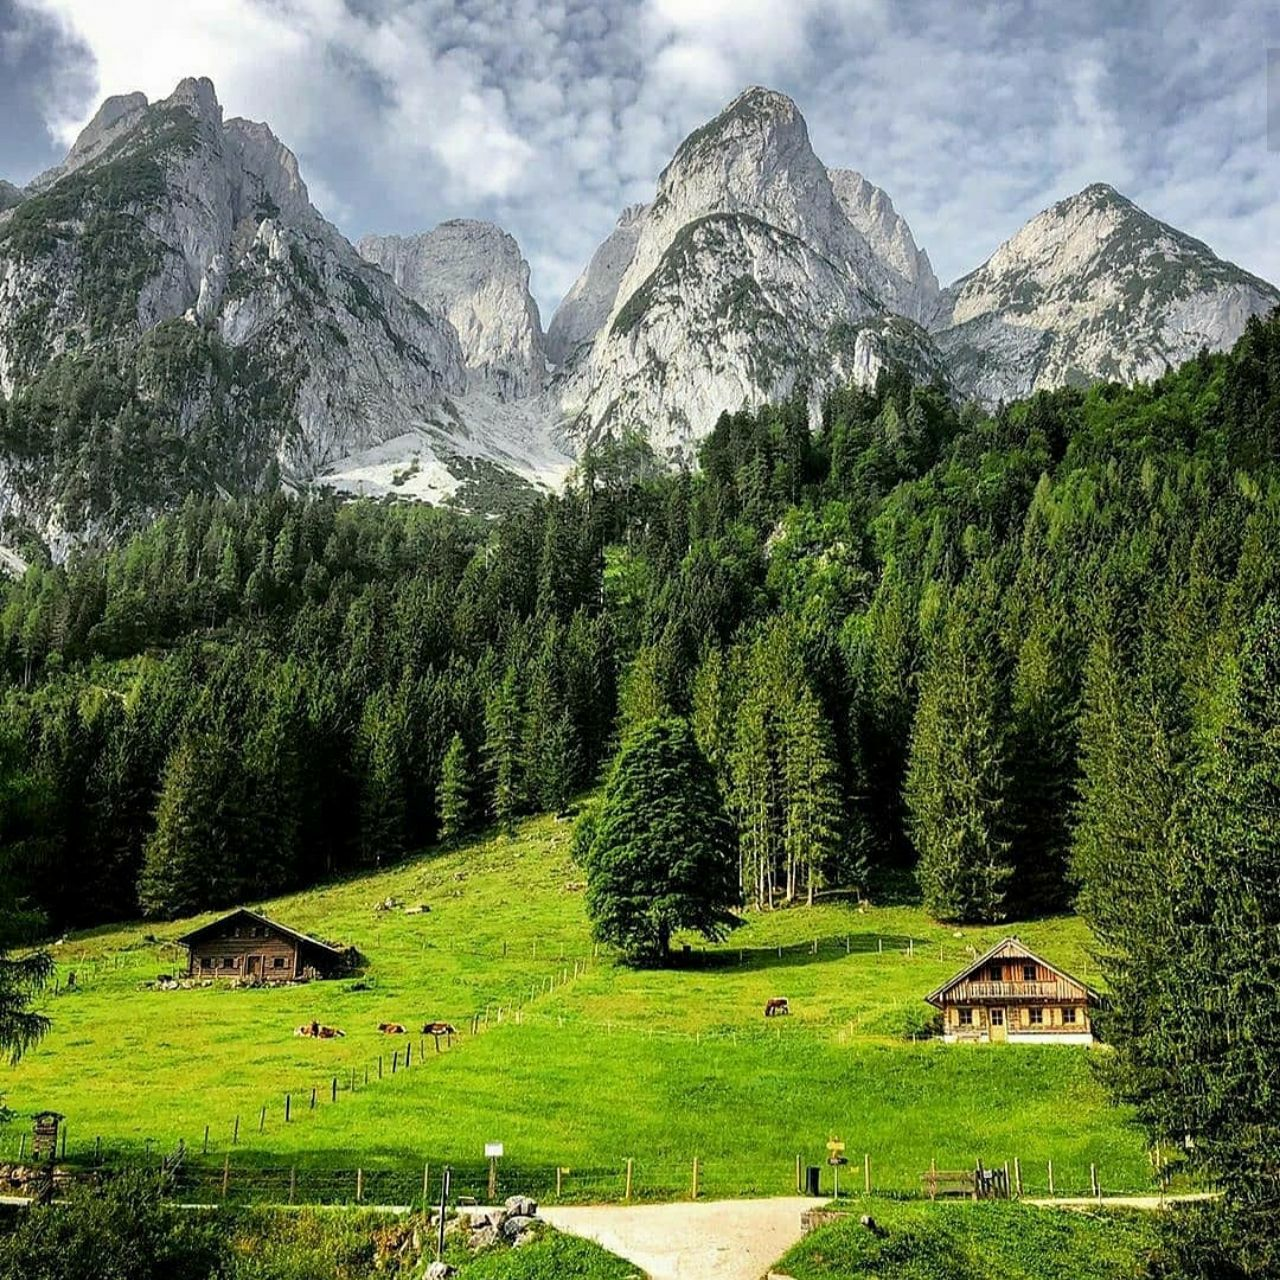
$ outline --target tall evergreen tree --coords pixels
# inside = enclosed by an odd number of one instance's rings
[[[439,791],[438,812],[441,840],[453,843],[470,829],[473,781],[471,776],[466,745],[460,732],[455,732],[444,757]]]
[[[671,718],[648,722],[624,743],[614,764],[599,811],[587,817],[595,833],[585,856],[587,875],[587,908],[597,938],[617,946],[634,963],[662,963],[667,957],[673,932],[684,927],[714,939],[732,923],[731,909],[738,901],[732,833],[711,769],[685,720]]]
[[[925,673],[913,732],[905,788],[913,836],[919,851],[919,878],[927,911],[943,921],[997,922],[1007,914],[1006,893],[1012,869],[1007,832],[1005,735],[999,712],[999,692],[989,633],[979,612],[961,592],[950,604],[942,633]]]

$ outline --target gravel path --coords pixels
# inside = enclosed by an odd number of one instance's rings
[[[793,1197],[789,1198],[614,1207],[540,1207],[540,1216],[562,1231],[589,1238],[641,1268],[653,1280],[760,1280],[771,1266],[801,1235],[800,1214],[824,1201]]]

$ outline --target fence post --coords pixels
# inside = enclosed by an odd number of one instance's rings
[[[802,1173],[802,1162],[801,1155],[797,1154],[795,1158],[795,1182],[797,1195],[803,1192]]]
[[[868,1195],[871,1193],[871,1162],[869,1153],[864,1153],[864,1193]]]
[[[264,1105],[260,1110],[260,1115],[259,1132],[264,1132],[265,1126],[266,1106]]]
[[[1053,1162],[1051,1158],[1047,1162],[1048,1189],[1049,1197],[1051,1198],[1055,1197]]]
[[[699,1193],[699,1159],[694,1156],[692,1167],[692,1190],[691,1199],[697,1201]]]
[[[315,1086],[313,1086],[311,1092],[310,1109],[315,1110],[317,1099],[317,1090]]]
[[[562,1189],[562,1176],[564,1171],[562,1167],[557,1166],[556,1171],[556,1199],[560,1200]]]
[[[1096,1199],[1101,1200],[1101,1187],[1096,1164],[1091,1163],[1090,1167],[1091,1185],[1093,1194]]]
[[[95,1164],[101,1164],[101,1136],[95,1137]],[[205,1149],[207,1153],[208,1131],[208,1127],[206,1124],[205,1135]]]
[[[379,1055],[378,1060],[378,1079],[383,1079],[383,1060],[382,1055]]]
[[[356,1199],[358,1203],[362,1201],[363,1197],[363,1172],[362,1168],[357,1168],[356,1195]]]
[[[228,1151],[224,1157],[224,1164],[221,1189],[222,1199],[225,1200],[228,1194],[230,1166],[230,1155]]]
[[[1023,1190],[1021,1166],[1019,1157],[1015,1157],[1014,1162],[1014,1168],[1015,1186],[1016,1194],[1019,1199],[1023,1197]]]
[[[633,1159],[627,1158],[626,1166],[625,1200],[630,1202],[632,1195],[633,1167]]]
[[[336,1103],[337,1092],[338,1084],[336,1075],[332,1078],[331,1093],[331,1101]]]
[[[429,1171],[430,1167],[429,1162],[424,1163],[423,1186],[423,1203],[424,1213],[428,1212],[430,1208],[429,1191]]]
[[[240,1125],[240,1116],[237,1114],[235,1118],[233,1129],[232,1145],[238,1145],[238,1137]]]
[[[291,1117],[291,1095],[287,1092],[285,1098],[285,1122],[289,1124]]]
[[[202,1153],[207,1155],[208,1151],[209,1133],[209,1125],[205,1124]],[[97,1155],[97,1143],[101,1142],[98,1138],[95,1145],[95,1160]]]
[[[289,1198],[288,1203],[291,1205],[295,1203],[296,1193],[296,1166],[292,1166],[290,1172],[290,1177]]]

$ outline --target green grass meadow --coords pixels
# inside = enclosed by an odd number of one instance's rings
[[[565,1200],[619,1198],[630,1159],[635,1199],[688,1195],[696,1156],[704,1195],[777,1194],[795,1190],[795,1161],[822,1163],[828,1138],[843,1138],[857,1180],[868,1152],[875,1191],[914,1194],[931,1159],[943,1168],[1021,1159],[1029,1190],[1046,1190],[1048,1159],[1060,1194],[1086,1192],[1092,1162],[1107,1190],[1143,1191],[1152,1181],[1142,1137],[1124,1112],[1107,1106],[1085,1048],[951,1045],[911,1040],[929,1012],[920,998],[979,950],[1011,931],[1067,968],[1088,977],[1088,933],[1075,917],[963,932],[934,925],[916,908],[833,903],[752,916],[721,945],[696,943],[676,968],[636,973],[592,945],[567,824],[542,817],[524,824],[514,838],[494,836],[385,871],[254,906],[293,926],[359,949],[368,963],[358,978],[275,989],[145,990],[143,984],[181,965],[172,940],[202,920],[106,929],[65,939],[56,947],[61,992],[46,1002],[54,1030],[18,1067],[0,1069],[0,1088],[18,1119],[0,1129],[0,1157],[16,1155],[29,1114],[48,1107],[66,1115],[69,1159],[170,1152],[180,1141],[215,1191],[230,1159],[230,1194],[282,1199],[292,1182],[298,1199],[351,1199],[358,1168],[366,1201],[407,1204],[420,1197],[423,1166],[455,1166],[455,1191],[483,1183],[485,1142],[505,1143],[499,1190],[553,1193],[557,1176]],[[451,1047],[377,1033],[379,1022],[420,1023],[451,1020],[462,1033]],[[344,1029],[344,1039],[296,1039],[293,1028],[313,1018]],[[792,1017],[764,1020],[763,1003],[775,995],[791,1000]],[[374,909],[387,897],[431,907],[424,915]]]
[[[1014,1280],[1122,1280],[1150,1275],[1146,1264],[1156,1242],[1151,1214],[1108,1210],[1085,1213],[996,1202],[977,1204],[896,1204],[877,1200],[853,1204],[842,1220],[815,1230],[785,1255],[773,1269],[797,1280]],[[872,1232],[859,1223],[863,1213],[873,1216],[879,1230]]]

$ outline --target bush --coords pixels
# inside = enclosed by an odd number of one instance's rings
[[[13,1234],[0,1240],[0,1280],[230,1280],[229,1254],[216,1223],[208,1216],[179,1210],[159,1203],[154,1176],[131,1172],[100,1185],[74,1187],[66,1203],[33,1207],[22,1216]]]

